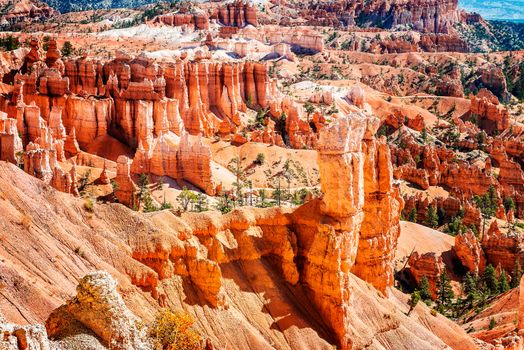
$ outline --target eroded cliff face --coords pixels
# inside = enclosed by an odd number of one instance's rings
[[[405,25],[422,32],[439,33],[447,33],[451,28],[453,24],[459,21],[460,17],[457,0],[433,0],[411,1],[400,0],[389,2],[378,0],[363,2],[351,0],[321,3],[316,2],[302,6],[301,16],[309,20],[312,25],[337,26],[352,26],[356,25],[389,28],[401,25]]]
[[[399,220],[404,203],[398,187],[392,183],[392,168],[389,147],[385,138],[377,139],[368,136],[363,142],[363,152],[365,156],[364,171],[364,190],[365,194],[364,211],[364,217],[360,232],[359,247],[355,263],[351,271],[356,275],[372,284],[378,290],[387,293],[387,288],[393,285],[394,279],[392,267],[397,241],[400,234]]]
[[[319,143],[319,157],[321,184],[325,196],[320,200],[313,200],[293,212],[276,210],[243,209],[221,216],[206,214],[189,214],[181,216],[185,226],[191,227],[178,244],[174,240],[168,245],[161,246],[157,244],[142,246],[134,254],[135,258],[155,270],[160,280],[168,279],[175,275],[188,276],[205,297],[206,301],[215,307],[226,307],[222,283],[222,264],[238,261],[251,261],[268,256],[275,257],[285,281],[292,285],[302,284],[324,321],[335,334],[341,348],[350,348],[350,307],[351,293],[349,273],[354,265],[357,274],[384,292],[393,284],[392,259],[398,236],[399,215],[402,202],[392,184],[392,173],[388,169],[389,150],[382,139],[379,143],[372,137],[378,124],[378,119],[360,114],[352,114],[335,122],[321,131]],[[169,297],[156,288],[162,283],[157,281],[138,279],[161,301]],[[198,253],[199,249],[193,246],[192,236],[196,236],[207,249]],[[378,256],[374,250],[375,241],[380,244],[381,250]],[[372,217],[378,213],[382,221],[373,223]],[[381,183],[378,188],[373,187],[375,178]],[[363,144],[374,149],[363,152]],[[391,229],[386,229],[380,224],[391,225]],[[229,237],[230,243],[223,241],[224,237]],[[366,225],[361,224],[368,214]],[[182,266],[177,261],[186,261]]]
[[[26,58],[26,65],[35,67],[32,73],[20,74],[15,77],[15,89],[7,110],[8,116],[14,119],[26,105],[34,104],[39,110],[44,120],[48,122],[52,107],[61,108],[63,122],[68,134],[75,127],[80,146],[85,148],[96,138],[109,133],[136,149],[140,141],[148,150],[148,138],[153,138],[170,131],[180,136],[183,125],[190,134],[210,136],[217,132],[221,123],[227,121],[232,129],[239,125],[238,113],[246,111],[246,102],[252,108],[266,108],[271,100],[272,89],[265,65],[261,63],[214,63],[201,58],[194,62],[184,61],[160,65],[143,56],[133,58],[123,53],[118,53],[113,61],[103,63],[99,61],[84,58],[62,61],[58,58],[49,57],[52,51],[48,51],[46,60],[53,67],[58,65],[62,68],[52,68],[43,63],[44,58],[38,47],[38,42],[33,42],[31,51]],[[22,133],[26,133],[20,120],[18,126]]]
[[[157,24],[161,24],[169,26],[180,27],[185,27],[190,28],[194,30],[205,30],[209,29],[209,19],[207,15],[203,13],[198,13],[194,14],[188,13],[177,13],[173,14],[167,14],[158,16],[153,19],[153,23]]]
[[[395,299],[388,299],[350,272],[355,261],[361,261],[359,237],[393,235],[386,239],[395,240],[394,231],[387,233],[377,227],[379,234],[364,232],[366,197],[363,184],[355,188],[350,174],[360,172],[365,177],[366,156],[357,145],[349,146],[350,141],[336,138],[326,150],[325,165],[345,164],[352,172],[339,179],[323,179],[329,198],[337,191],[357,194],[362,205],[348,212],[344,206],[326,206],[318,198],[296,210],[276,208],[239,208],[224,216],[217,212],[187,213],[179,217],[167,210],[146,215],[134,212],[118,204],[96,204],[94,215],[83,208],[83,202],[68,195],[44,188],[42,182],[23,173],[13,165],[0,163],[1,204],[5,214],[0,219],[13,234],[4,237],[16,249],[2,252],[7,262],[4,278],[17,283],[7,283],[0,300],[5,315],[17,323],[43,322],[52,310],[63,304],[47,321],[48,331],[58,341],[70,342],[77,339],[59,331],[66,324],[78,324],[94,333],[96,339],[107,340],[107,331],[123,324],[128,331],[134,320],[121,310],[121,302],[112,290],[97,282],[107,278],[89,277],[79,287],[76,297],[65,303],[74,293],[76,279],[101,266],[118,279],[119,287],[128,307],[138,316],[149,320],[160,306],[186,310],[198,319],[197,328],[212,344],[236,348],[281,349],[311,348],[328,349],[337,343],[341,348],[360,347],[373,343],[388,347],[401,346],[407,338],[414,347],[422,349],[444,348],[460,336],[460,349],[474,349],[475,345],[467,335],[442,316],[435,322],[425,306],[416,307],[415,314],[430,321],[432,332],[406,315],[407,305]],[[341,135],[364,135],[367,128],[366,118],[355,115],[342,121]],[[116,328],[114,334],[124,334],[114,339],[117,345],[137,340],[136,334],[130,338]],[[17,284],[34,292],[30,301],[17,291]],[[28,258],[37,263],[14,268],[14,263]],[[23,281],[29,275],[34,275],[34,285]],[[378,269],[389,265],[386,256]],[[46,258],[49,254],[60,257],[53,261]],[[339,141],[348,148],[335,146]],[[47,276],[36,271],[50,271]],[[329,135],[338,135],[333,128]],[[23,247],[36,247],[29,251]],[[117,301],[108,304],[104,300]]]
[[[14,78],[13,92],[4,98],[2,105],[6,112],[1,117],[1,159],[17,164],[23,161],[25,170],[61,190],[72,193],[75,181],[64,169],[61,163],[107,138],[114,138],[137,152],[129,172],[137,174],[146,173],[186,180],[212,196],[220,191],[220,181],[211,169],[220,168],[212,161],[209,147],[199,140],[193,141],[187,133],[209,137],[218,134],[231,135],[241,126],[240,114],[247,112],[248,104],[251,109],[274,107],[281,111],[276,85],[270,81],[265,64],[249,62],[217,63],[208,61],[202,57],[193,62],[181,61],[159,65],[143,55],[133,58],[119,51],[113,61],[105,62],[83,58],[62,61],[54,40],[50,40],[50,47],[44,57],[37,40],[33,40],[18,74]],[[106,149],[101,151],[115,162],[119,155]],[[123,203],[131,203],[128,198]]]
[[[257,15],[257,11],[256,7],[247,2],[240,0],[233,1],[235,2],[225,4],[225,5],[218,8],[215,12],[212,17],[216,18],[222,24],[226,26],[243,27],[247,25],[258,26]]]
[[[169,283],[177,278],[187,279],[211,308],[226,309],[231,306],[225,288],[224,279],[228,264],[246,264],[267,259],[276,263],[277,272],[289,286],[300,287],[320,316],[321,322],[327,325],[341,348],[350,349],[354,338],[351,310],[352,295],[351,270],[385,293],[392,284],[392,258],[398,236],[398,221],[402,203],[392,183],[392,172],[388,166],[389,150],[383,140],[378,141],[373,138],[379,120],[360,113],[355,113],[339,119],[321,131],[319,142],[319,162],[324,198],[314,200],[295,210],[269,209],[239,209],[225,216],[218,213],[184,214],[180,219],[166,213],[157,215],[152,219],[162,228],[166,219],[177,234],[169,236],[160,234],[138,239],[131,244],[132,255],[145,269],[126,269],[132,283],[148,292],[162,305],[169,303]],[[123,202],[132,205],[135,186],[129,176],[130,161],[122,156],[117,163],[117,182],[122,183],[117,192]],[[374,245],[380,245],[380,255],[376,254]],[[376,215],[381,221],[372,222]],[[392,225],[386,230],[383,225]]]

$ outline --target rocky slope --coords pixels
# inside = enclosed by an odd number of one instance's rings
[[[130,308],[142,316],[151,315],[147,311],[163,305],[196,313],[202,333],[218,344],[230,344],[235,347],[265,348],[270,346],[266,339],[282,348],[306,346],[322,347],[334,342],[343,346],[374,343],[423,348],[444,347],[451,337],[439,339],[398,311],[394,301],[388,301],[375,292],[369,293],[371,287],[352,275],[328,274],[333,284],[320,286],[316,271],[343,262],[348,268],[352,267],[359,244],[353,237],[358,237],[360,222],[366,215],[362,208],[349,217],[339,216],[345,204],[333,206],[325,200],[310,202],[294,213],[271,209],[243,209],[224,216],[209,214],[191,214],[178,218],[168,211],[148,216],[137,214],[119,205],[96,205],[93,214],[83,207],[83,202],[45,187],[42,182],[26,175],[20,176],[20,169],[2,162],[2,189],[3,225],[11,234],[3,237],[3,254],[6,258],[4,279],[18,283],[6,283],[2,295],[4,313],[15,322],[41,322],[51,310],[63,302],[63,291],[71,293],[76,279],[94,267],[108,269],[119,279]],[[355,137],[347,134],[350,121],[360,137],[369,137],[364,117],[355,115],[350,119],[342,120],[326,132],[326,156],[320,155],[322,167],[328,170],[334,162],[354,167],[349,173],[365,175],[364,162],[344,161],[362,158],[358,141],[350,149],[328,137],[342,131],[338,139],[347,142]],[[339,196],[341,190],[353,192],[358,203],[365,203],[365,196],[358,177],[351,182],[345,178],[335,182],[324,178],[323,186],[329,199],[331,194]],[[325,233],[335,229],[329,221],[344,219],[348,231],[338,233],[339,238],[330,243]],[[389,314],[387,324],[371,326],[369,310],[372,303],[376,306],[377,321]],[[18,299],[30,293],[18,293],[19,288],[38,290],[30,301]],[[24,246],[34,246],[31,252],[18,248],[22,239],[29,241]],[[24,260],[31,255],[31,263],[20,269],[18,261]],[[354,246],[336,248],[338,239]],[[473,342],[464,341],[461,348],[474,348]],[[24,275],[33,276],[32,285],[24,282]],[[277,315],[292,315],[284,324]],[[325,215],[325,224],[319,225],[317,215]],[[392,232],[383,235],[396,242],[396,234]],[[38,271],[46,271],[46,266],[54,273],[34,274]],[[412,339],[411,345],[402,342],[404,336]],[[63,278],[73,283],[64,289]],[[392,261],[385,257],[384,264],[391,266]],[[367,302],[350,302],[364,297]],[[232,317],[238,321],[233,323],[224,321]],[[344,328],[340,328],[339,317],[343,319]],[[278,324],[278,328],[272,327],[271,319]],[[315,258],[323,250],[323,259]],[[324,250],[327,244],[335,249]],[[293,261],[303,261],[298,267]],[[296,300],[311,300],[301,304]],[[355,305],[367,305],[361,310]]]

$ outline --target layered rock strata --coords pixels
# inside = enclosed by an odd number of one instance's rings
[[[187,132],[208,137],[224,131],[227,136],[240,128],[240,114],[247,111],[247,107],[269,109],[270,104],[281,109],[275,82],[269,79],[264,63],[216,63],[200,60],[192,62],[182,61],[158,65],[143,55],[133,58],[118,51],[115,60],[104,63],[83,58],[62,62],[59,52],[55,52],[56,43],[52,40],[44,62],[38,42],[34,41],[24,64],[27,74],[16,74],[13,92],[3,100],[7,115],[3,115],[1,127],[1,159],[20,163],[22,157],[16,155],[21,151],[19,134],[26,149],[25,166],[27,171],[61,188],[67,188],[70,181],[62,170],[55,170],[56,164],[85,150],[98,140],[111,136],[137,150],[131,172],[138,173],[144,172],[186,180],[210,194],[216,194],[219,184],[210,172],[213,166],[209,149],[200,142],[189,142],[189,137],[181,137]],[[60,175],[61,179],[53,178]]]
[[[226,26],[243,27],[247,25],[258,26],[257,15],[257,11],[256,7],[248,3],[241,0],[237,0],[224,6],[223,6],[216,10],[216,14],[214,15],[218,20],[222,24]]]
[[[391,28],[398,26],[408,26],[418,31],[433,33],[447,33],[451,31],[454,24],[461,20],[457,0],[425,0],[414,2],[404,1],[386,2],[382,0],[372,0],[364,3],[350,0],[336,2],[316,2],[309,4],[308,8],[301,11],[301,17],[305,18],[313,25],[342,26],[361,26]]]
[[[319,142],[319,159],[321,182],[324,198],[313,200],[294,211],[275,209],[241,209],[222,216],[214,214],[184,214],[182,218],[187,229],[168,245],[155,244],[137,247],[133,257],[151,267],[161,280],[177,275],[186,276],[197,286],[209,304],[215,307],[228,307],[223,297],[220,265],[234,261],[247,261],[268,255],[276,257],[285,280],[292,285],[299,283],[304,286],[313,303],[324,321],[334,333],[341,347],[347,349],[351,347],[351,332],[349,308],[351,297],[349,273],[353,270],[385,293],[392,284],[392,268],[393,254],[398,236],[398,223],[401,204],[397,190],[392,186],[391,171],[387,171],[388,149],[383,141],[373,140],[373,135],[378,125],[378,120],[361,114],[353,114],[338,120],[322,130]],[[136,277],[134,282],[148,289],[161,301],[164,297],[157,281]],[[371,224],[373,215],[378,215],[384,224],[392,225],[390,230]],[[196,235],[205,246],[207,253],[194,248],[193,239]],[[384,248],[378,256],[374,251],[375,245]],[[233,235],[229,244],[219,237]],[[373,179],[380,181],[377,185],[373,185]],[[384,205],[383,210],[378,210],[378,205]]]
[[[157,24],[161,24],[169,26],[180,27],[182,26],[189,27],[195,30],[209,30],[209,19],[207,15],[203,13],[198,13],[194,14],[188,13],[174,13],[172,14],[165,14],[158,16],[153,19],[153,23]]]

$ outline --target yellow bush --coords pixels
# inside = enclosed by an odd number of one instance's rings
[[[88,198],[84,200],[84,209],[89,212],[92,213],[94,212],[94,203],[92,199]]]
[[[149,329],[149,334],[154,342],[156,350],[197,350],[201,348],[201,337],[193,328],[194,321],[190,314],[179,312],[176,313],[168,309],[164,309],[158,313],[155,320]]]

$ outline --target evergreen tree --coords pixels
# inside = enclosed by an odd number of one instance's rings
[[[232,201],[226,193],[223,193],[222,195],[217,198],[217,202],[216,207],[217,210],[221,211],[222,214],[226,214],[232,210]]]
[[[265,208],[267,207],[271,207],[272,205],[273,204],[269,201],[267,201],[267,195],[266,190],[262,189],[259,192],[259,200],[257,204],[257,207]]]
[[[506,274],[505,271],[502,271],[498,281],[500,294],[501,293],[503,293],[509,290],[510,288],[510,286],[507,280]]]
[[[48,51],[49,45],[51,38],[50,36],[46,35],[43,39],[43,43],[42,47],[44,51]]]
[[[307,116],[307,120],[309,124],[310,119],[310,115],[315,112],[315,106],[310,103],[311,102],[307,102],[304,105],[304,109],[305,109]]]
[[[6,51],[10,51],[18,49],[20,47],[20,43],[18,38],[12,36],[12,35],[8,35],[1,38],[0,39],[0,47],[6,50]]]
[[[444,223],[446,219],[446,212],[443,206],[438,209],[438,216],[439,226],[443,224],[445,224]]]
[[[425,127],[422,129],[421,136],[424,143],[427,143],[427,131]]]
[[[517,259],[512,275],[511,286],[511,288],[515,288],[515,287],[519,286],[521,277],[522,277],[523,272],[522,267],[520,261],[520,259]]]
[[[491,330],[495,328],[496,326],[496,322],[494,318],[492,318],[494,317],[490,318],[489,326],[489,330]]]
[[[465,295],[466,295],[466,299],[471,306],[475,304],[480,298],[480,292],[478,286],[479,283],[478,276],[469,272],[464,276],[462,284],[462,288]]]
[[[480,196],[474,196],[473,199],[478,207],[481,211],[484,218],[490,218],[495,215],[498,207],[498,195],[496,190],[494,186],[490,184],[488,191],[484,195]]]
[[[442,313],[444,313],[451,306],[452,300],[455,296],[451,285],[450,280],[445,269],[444,270],[439,277],[437,283],[437,301],[436,299],[437,306],[437,310]]]
[[[408,218],[408,222],[409,221],[416,223],[417,221],[417,211],[415,207],[409,212]]]
[[[486,288],[490,295],[494,295],[498,293],[499,289],[499,282],[497,278],[495,269],[490,263],[486,268],[483,274],[482,280],[485,287]]]
[[[62,56],[67,57],[68,57],[72,54],[74,50],[73,46],[70,41],[65,41],[61,51]]]
[[[427,213],[427,215],[426,222],[429,227],[434,228],[438,227],[439,221],[438,217],[437,212],[433,206],[429,206]]]
[[[243,194],[244,182],[243,184],[244,176],[244,169],[242,168],[241,159],[238,157],[234,157],[231,161],[228,167],[231,172],[235,175],[236,181],[232,184],[235,188],[236,199],[239,206],[244,205],[243,198]]]
[[[494,186],[492,185],[490,185],[488,189],[487,195],[488,195],[490,205],[491,205],[495,212],[497,212],[496,211],[498,207],[498,200],[499,200],[497,192]]]
[[[475,135],[479,149],[484,150],[485,145],[487,137],[486,133],[483,130]]]
[[[505,197],[503,201],[504,209],[505,207],[506,212],[508,212],[511,210],[515,210],[515,204],[512,198],[510,197]]]
[[[142,204],[142,208],[144,212],[153,212],[158,210],[159,208],[155,205],[148,186],[150,183],[149,176],[143,173],[139,175],[138,183],[140,190],[138,196],[139,199]]]
[[[158,208],[154,203],[153,199],[149,191],[143,193],[141,201],[142,201],[143,205],[143,210],[145,213],[149,212],[153,212],[158,210]]]
[[[420,296],[423,301],[427,301],[431,300],[431,294],[429,288],[429,283],[427,277],[424,275],[421,280],[419,284],[419,288]]]
[[[420,291],[416,290],[411,294],[411,296],[408,302],[410,308],[407,314],[409,316],[412,311],[416,306],[421,299]]]
[[[454,216],[447,225],[446,230],[444,230],[448,233],[453,236],[466,232],[467,228],[462,222],[462,217],[460,216]]]

